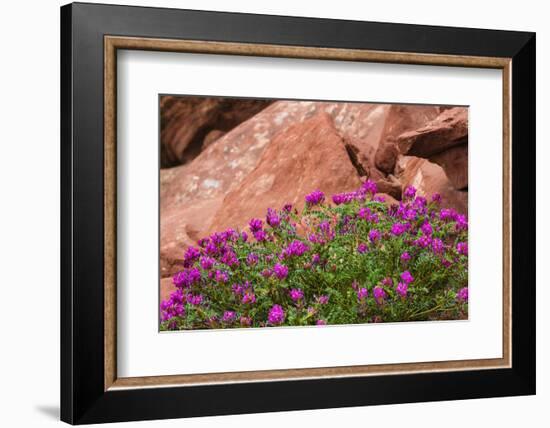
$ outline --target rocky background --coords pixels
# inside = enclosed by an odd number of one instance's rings
[[[443,196],[443,205],[467,214],[468,188],[468,110],[462,107],[296,101],[164,96],[161,100],[160,242],[161,298],[171,290],[171,276],[179,270],[185,249],[202,237],[229,227],[243,228],[252,217],[264,217],[267,207],[281,207],[288,202],[303,207],[303,196],[313,190],[319,189],[328,194],[354,190],[367,178],[374,180],[389,203],[399,202],[403,188],[413,184],[421,195],[430,195],[437,192]]]

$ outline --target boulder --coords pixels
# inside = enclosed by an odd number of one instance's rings
[[[400,153],[412,156],[427,158],[457,145],[463,144],[467,144],[468,128],[468,110],[464,107],[456,107],[443,111],[440,115],[423,127],[403,133],[397,137]]]
[[[335,127],[343,138],[351,160],[360,175],[372,179],[378,179],[384,176],[378,169],[375,164],[375,154],[383,134],[385,120],[392,105],[384,104],[354,103],[335,103],[327,106],[325,111],[330,114],[333,119]]]
[[[436,163],[442,167],[450,181],[456,189],[463,190],[468,188],[468,144],[460,144],[430,157],[429,160]]]
[[[354,103],[341,103],[331,105],[325,110],[333,117],[335,126],[344,139],[351,159],[360,175],[376,180],[382,179],[386,175],[393,172],[395,162],[399,153],[395,143],[395,137],[408,130],[412,130],[424,125],[439,114],[439,108],[431,106],[407,106],[384,104]]]
[[[354,190],[361,185],[361,181],[348,156],[343,139],[335,127],[331,116],[325,112],[320,112],[301,123],[296,123],[276,136],[264,152],[256,168],[240,184],[227,194],[211,225],[211,231],[223,230],[229,227],[244,228],[251,217],[263,218],[268,207],[280,208],[289,202],[299,209],[303,208],[305,195],[316,189],[323,191],[327,197],[335,193]]]
[[[189,163],[172,168],[161,169],[160,178],[160,227],[161,277],[170,276],[178,271],[185,249],[207,234],[214,216],[226,194],[239,185],[256,166],[265,148],[273,142],[276,135],[286,130],[290,125],[302,123],[320,113],[328,114],[333,123],[331,131],[355,140],[360,148],[367,147],[379,139],[381,127],[375,126],[389,106],[359,103],[333,103],[301,101],[277,101],[226,133],[209,142],[211,130],[207,137],[201,153]],[[310,141],[312,149],[316,146],[316,141]],[[340,127],[335,131],[336,123]],[[379,172],[375,176],[381,177]]]
[[[349,138],[345,138],[344,140],[345,147],[349,157],[359,176],[375,180],[382,179],[384,175],[375,165],[375,155],[377,146],[366,144],[365,141]]]
[[[439,193],[442,198],[442,207],[455,208],[459,213],[468,214],[468,191],[457,190],[448,179],[444,171],[440,166],[425,159],[411,156],[401,156],[398,160],[396,167],[396,174],[402,184],[403,191],[408,186],[414,186],[417,190],[417,194],[425,197],[429,199],[435,193]]]
[[[160,279],[160,300],[161,302],[168,299],[169,298],[171,293],[175,291],[176,291],[176,287],[174,285],[171,277],[167,278],[164,278]]]
[[[422,157],[436,163],[442,167],[453,185],[457,189],[467,189],[468,183],[468,109],[463,107],[454,107],[443,111],[440,115],[423,127],[413,131],[406,132],[397,137],[397,142],[400,152],[411,156]]]
[[[394,138],[390,137],[380,142],[380,143],[375,154],[375,164],[377,168],[381,171],[386,174],[390,174],[394,171],[396,162],[399,155],[399,151]]]
[[[210,131],[205,137],[203,141],[202,148],[203,150],[219,139],[224,135],[227,133],[217,129],[213,129],[215,130]]]
[[[212,97],[181,96],[162,96],[160,101],[161,143],[161,168],[171,167],[187,163],[199,154],[203,147],[205,136],[209,138],[208,142],[212,143],[213,131],[218,131],[218,137],[222,133],[226,132],[248,119],[271,104],[272,100],[220,98]]]
[[[161,206],[160,229],[160,273],[161,277],[167,277],[172,275],[181,270],[184,251],[188,247],[196,244],[197,240],[201,238],[206,232],[211,220],[219,208],[223,200],[223,196],[221,196],[211,198],[199,199],[191,203],[183,205]]]
[[[173,180],[176,175],[180,169],[176,168],[168,168],[164,169],[160,169],[159,177],[160,185],[160,195],[164,195],[165,190],[169,187]],[[185,167],[180,168],[184,170]]]
[[[399,152],[396,142],[396,137],[408,131],[412,131],[425,126],[440,114],[440,108],[435,106],[409,105],[400,105],[394,104],[388,110],[385,119],[382,123],[383,127],[380,141],[377,145],[375,156],[375,164],[378,169],[386,174],[393,173]]]
[[[299,101],[277,101],[223,136],[219,134],[213,143],[207,135],[207,145],[194,161],[186,165],[160,172],[164,189],[168,183],[173,183],[168,192],[162,195],[161,200],[193,200],[199,193],[203,196],[203,187],[209,188],[209,193],[225,193],[229,185],[238,181],[254,167],[266,145],[272,141],[273,137],[293,124],[301,123],[321,112],[329,114],[333,119],[334,126],[342,137],[357,142],[357,148],[374,147],[380,136],[378,121],[390,106],[360,103],[338,103]],[[211,180],[218,180],[218,185]],[[203,182],[210,179],[208,183]]]
[[[377,184],[378,192],[386,194],[391,196],[395,200],[401,200],[402,196],[402,186],[400,181],[394,176],[390,174],[387,178],[379,179],[374,182]]]
[[[190,163],[173,168],[161,169],[160,178],[160,268],[162,277],[170,276],[178,271],[186,248],[208,233],[213,218],[227,193],[233,188],[239,186],[241,182],[255,167],[263,152],[276,135],[294,123],[301,123],[317,111],[319,107],[315,102],[275,102],[260,113],[239,125],[209,145]]]
[[[192,204],[205,200],[210,200],[225,196],[234,186],[238,186],[243,179],[256,167],[257,163],[266,147],[272,142],[275,136],[293,124],[301,123],[327,107],[327,103],[297,102],[280,101],[273,104],[247,121],[222,136],[203,150],[193,161],[188,164],[168,169],[161,169],[161,193],[160,197],[161,205],[161,219],[170,208],[180,211]],[[182,217],[182,221],[186,222],[186,218]]]

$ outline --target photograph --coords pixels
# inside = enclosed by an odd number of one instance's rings
[[[212,329],[344,325],[428,321],[468,320],[468,106],[251,98],[174,94],[159,94],[159,327],[161,331]]]

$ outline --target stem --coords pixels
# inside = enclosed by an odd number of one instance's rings
[[[306,321],[314,315],[314,313],[308,313],[306,316],[301,319],[301,321],[302,323]]]
[[[442,309],[443,305],[441,304],[430,309],[423,311],[415,313],[409,316],[412,318],[429,313],[435,311],[439,309]]]

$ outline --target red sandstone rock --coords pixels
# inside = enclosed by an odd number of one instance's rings
[[[345,138],[353,139],[362,148],[373,146],[369,153],[373,153],[382,127],[376,124],[390,106],[359,103],[325,103],[302,101],[278,101],[217,139],[209,145],[190,163],[173,168],[161,170],[161,204],[160,208],[161,250],[161,276],[169,276],[178,271],[185,249],[209,231],[211,222],[224,196],[234,188],[239,186],[242,181],[255,167],[265,148],[273,142],[276,135],[284,131],[293,124],[299,124],[320,113],[328,114],[334,124],[332,133],[338,124],[337,132]],[[383,177],[374,166],[369,175],[375,177]],[[311,152],[315,151],[317,142],[311,140]],[[243,211],[243,217],[249,215]],[[314,189],[304,189],[308,192]],[[369,162],[372,167],[374,161]]]
[[[195,242],[204,235],[214,215],[220,207],[224,196],[220,196],[211,198],[198,199],[190,204],[166,206],[161,205],[160,234],[160,273],[161,277],[165,277],[170,276],[181,270],[181,265],[185,249],[197,243]]]
[[[388,105],[357,103],[337,103],[278,101],[209,145],[191,164],[160,172],[163,192],[161,198],[162,204],[169,205],[175,202],[188,202],[198,197],[207,198],[221,194],[225,194],[231,185],[239,182],[246,174],[252,170],[267,144],[280,132],[293,124],[300,123],[321,112],[328,113],[333,119],[334,126],[343,138],[354,142],[357,148],[367,152],[375,151],[382,127],[379,123],[389,109]]]
[[[207,134],[203,140],[202,149],[203,150],[205,149],[224,135],[227,133],[217,129],[214,129]]]
[[[456,190],[447,177],[443,169],[438,165],[422,158],[406,156],[401,156],[398,161],[396,168],[397,176],[401,182],[403,190],[410,185],[414,186],[417,190],[417,194],[429,198],[435,193],[439,193],[443,199],[442,207],[449,207],[454,208],[461,213],[467,214],[468,210],[468,192],[464,191]]]
[[[383,178],[383,174],[378,170],[375,164],[375,153],[382,138],[385,120],[392,105],[382,104],[354,103],[335,103],[330,105],[325,110],[334,118],[334,125],[344,139],[347,148],[353,162],[360,175],[373,179]]]
[[[468,112],[466,108],[455,107],[444,111],[436,118],[425,126],[417,130],[404,133],[397,138],[399,149],[404,154],[426,158],[440,165],[455,188],[460,190],[468,188]]]
[[[430,157],[429,160],[436,163],[442,167],[450,181],[456,189],[460,190],[467,189],[468,185],[468,144],[463,144],[456,146]]]
[[[387,194],[391,196],[395,200],[401,200],[402,194],[402,186],[400,181],[393,175],[389,175],[387,178],[375,180],[376,185],[377,183],[378,192]]]
[[[375,164],[378,169],[383,172],[388,174],[393,173],[395,168],[395,164],[399,155],[399,151],[394,138],[388,138],[387,140],[381,141],[375,154]]]
[[[392,105],[387,114],[385,119],[380,142],[375,155],[375,164],[378,169],[388,174],[393,172],[399,152],[394,139],[405,132],[412,131],[424,126],[439,115],[440,111],[439,107],[433,106],[409,105]]]
[[[389,105],[354,103],[333,103],[278,101],[225,134],[212,137],[213,141],[190,163],[177,167],[161,170],[161,243],[161,276],[166,277],[178,272],[185,249],[210,232],[230,227],[243,227],[252,216],[264,216],[267,206],[279,207],[286,202],[302,201],[305,194],[319,186],[329,194],[355,189],[361,175],[378,181],[382,191],[399,200],[402,182],[398,184],[376,167],[375,158],[380,141],[385,141],[384,128],[391,133],[400,131],[408,124],[421,121],[421,114],[415,120],[404,118],[415,114]],[[278,165],[280,161],[283,168],[268,169],[268,165]],[[284,192],[273,198],[272,192]]]
[[[425,126],[416,130],[403,133],[398,137],[397,142],[401,153],[413,156],[428,158],[454,146],[467,143],[468,129],[468,112],[467,108],[461,107],[455,107],[444,111],[436,118]]]
[[[263,152],[275,135],[294,123],[301,123],[317,111],[319,106],[311,102],[276,102],[229,132],[204,149],[192,162],[173,168],[161,170],[160,215],[160,237],[161,277],[170,276],[178,271],[185,249],[199,238],[207,234],[212,220],[225,195],[233,188],[240,185],[241,181],[254,169]]]
[[[161,167],[170,167],[186,163],[198,155],[202,150],[205,137],[209,135],[210,140],[206,142],[212,142],[212,131],[226,132],[248,119],[272,103],[272,100],[239,99],[206,97],[167,96],[162,96],[160,101],[161,109]]]
[[[328,196],[338,192],[354,190],[362,184],[357,173],[350,161],[342,139],[335,128],[331,117],[326,113],[321,112],[301,123],[297,123],[275,137],[271,144],[267,147],[254,171],[243,180],[240,185],[227,194],[211,225],[211,231],[223,230],[229,227],[244,228],[251,217],[263,218],[268,207],[280,208],[289,202],[299,209],[303,208],[305,195],[315,189],[321,190]]]
[[[351,161],[360,176],[374,180],[382,179],[385,175],[376,168],[374,160],[375,156],[376,146],[366,144],[360,140],[352,139],[349,138],[344,140],[345,146]]]

